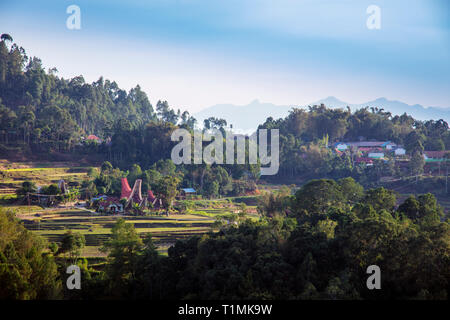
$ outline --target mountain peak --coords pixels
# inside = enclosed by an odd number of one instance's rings
[[[328,96],[327,98],[323,99],[320,100],[311,104],[312,105],[318,105],[323,104],[327,106],[328,107],[336,107],[341,108],[346,106],[347,104],[347,103],[340,100],[334,96]]]
[[[329,96],[326,98],[318,101],[322,101],[337,102],[342,102],[339,99],[334,96]]]

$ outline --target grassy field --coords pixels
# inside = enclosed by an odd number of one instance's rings
[[[81,183],[86,178],[88,167],[47,167],[45,168],[24,168],[4,169],[0,169],[0,195],[2,189],[11,188],[19,188],[24,181],[32,181],[39,185],[47,185],[52,183],[56,183],[63,178],[67,182]]]

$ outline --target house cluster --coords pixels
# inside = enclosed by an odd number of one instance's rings
[[[356,142],[338,142],[332,145],[332,147],[337,154],[343,154],[341,153],[351,152],[357,156],[354,159],[356,163],[364,163],[367,165],[373,165],[373,160],[387,160],[387,156],[390,155],[396,157],[400,157],[406,155],[406,150],[401,146],[394,143],[390,141],[358,141]]]
[[[373,164],[374,160],[388,160],[388,158],[393,158],[396,160],[409,160],[406,156],[406,151],[402,146],[390,141],[358,141],[356,142],[337,142],[332,145],[331,146],[336,154],[342,154],[348,152],[357,155],[354,159],[355,163],[364,163],[369,166]],[[424,151],[423,155],[426,163],[437,163],[445,161],[444,155],[448,151]]]
[[[115,214],[120,214],[131,208],[136,208],[136,204],[141,209],[147,209],[153,211],[159,211],[164,210],[164,207],[162,199],[155,196],[151,190],[148,190],[146,194],[142,194],[141,190],[142,182],[141,178],[136,180],[132,189],[130,186],[127,178],[121,178],[121,193],[120,198],[118,197],[106,195],[101,195],[91,198],[91,205],[96,204],[97,211],[100,212]],[[192,188],[182,188],[176,200],[193,199],[196,194],[196,190]]]
[[[141,208],[149,208],[155,210],[160,210],[164,207],[161,199],[154,196],[153,192],[149,189],[143,197],[141,190],[142,180],[138,178],[135,182],[133,188],[130,188],[127,178],[122,178],[121,183],[122,183],[120,199],[114,196],[102,195],[91,199],[91,203],[98,201],[98,211],[116,214],[123,213],[126,209],[131,207],[133,204],[137,204]]]

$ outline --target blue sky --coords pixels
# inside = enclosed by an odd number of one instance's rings
[[[173,107],[187,109],[193,112],[217,103],[247,104],[254,99],[277,104],[303,105],[331,95],[350,103],[360,103],[381,97],[432,106],[450,107],[450,43],[449,2],[445,0],[419,0],[415,1],[347,0],[182,0],[78,1],[15,1],[3,0],[0,4],[0,32],[10,33],[18,44],[23,46],[29,55],[40,57],[46,67],[57,67],[60,76],[71,77],[82,74],[89,83],[102,76],[117,81],[120,86],[128,89],[138,84],[147,92],[152,103],[160,99],[168,100]],[[67,30],[66,25],[66,8],[73,3],[81,8],[81,30]],[[370,30],[365,26],[368,15],[365,11],[370,4],[381,8],[381,30]]]

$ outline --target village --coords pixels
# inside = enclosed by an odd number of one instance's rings
[[[337,142],[328,146],[334,150],[336,155],[350,155],[355,164],[363,163],[368,166],[373,166],[375,160],[381,160],[387,162],[392,161],[401,166],[405,166],[410,160],[410,156],[406,154],[406,149],[402,146],[390,141],[359,141],[355,142]],[[450,151],[429,151],[423,150],[423,156],[428,173],[435,168],[439,169],[442,162],[449,161],[444,156]]]
[[[91,261],[105,258],[105,253],[100,251],[102,244],[110,237],[112,225],[119,219],[123,219],[134,226],[141,238],[150,233],[160,253],[167,254],[167,250],[177,240],[217,230],[224,225],[237,224],[240,219],[249,218],[257,221],[260,217],[256,209],[257,201],[255,195],[208,199],[199,194],[197,190],[191,187],[176,186],[176,195],[169,204],[151,188],[145,189],[141,179],[133,179],[129,184],[129,177],[119,178],[120,187],[117,193],[103,192],[93,193],[83,187],[83,183],[92,179],[89,175],[93,167],[80,167],[79,164],[66,162],[58,163],[42,163],[37,166],[33,163],[18,163],[1,160],[0,165],[0,174],[2,181],[0,192],[1,205],[8,210],[13,210],[26,228],[52,242],[60,243],[67,232],[72,231],[82,234],[86,240],[86,245],[82,250],[81,255]]]
[[[149,212],[160,214],[169,215],[169,210],[164,207],[162,199],[155,196],[151,190],[148,190],[146,194],[143,194],[141,190],[142,183],[142,179],[137,179],[134,184],[133,188],[131,188],[126,177],[121,179],[122,186],[120,198],[106,195],[100,195],[92,198],[86,202],[88,207],[97,209],[95,210],[102,213],[121,214],[125,212],[125,211],[134,210],[143,215],[146,209]],[[195,199],[196,190],[192,188],[181,188],[177,197],[177,200],[190,199]]]

